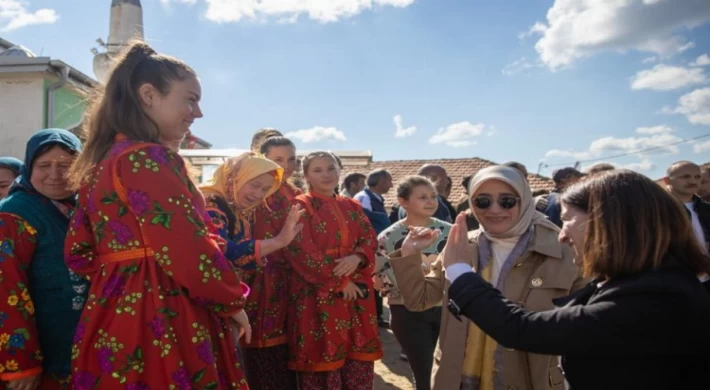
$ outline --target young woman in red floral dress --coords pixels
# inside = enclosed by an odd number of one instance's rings
[[[248,288],[241,284],[236,271],[223,255],[205,215],[205,201],[188,176],[184,162],[177,152],[177,147],[194,120],[202,116],[199,106],[201,91],[195,72],[181,61],[155,52],[144,43],[136,43],[120,58],[105,87],[105,92],[90,112],[86,145],[73,166],[70,178],[79,189],[79,199],[66,240],[65,251],[67,265],[75,272],[90,278],[92,284],[76,334],[72,357],[74,389],[248,389],[236,352],[229,322],[233,321],[242,329],[248,328],[248,320],[242,309]]]
[[[338,183],[340,169],[335,156],[327,152],[315,152],[306,156],[303,161],[304,174],[309,186],[309,192],[295,199],[305,210],[302,232],[286,250],[293,271],[290,280],[290,299],[287,317],[289,345],[289,367],[298,373],[299,389],[306,390],[373,390],[374,362],[382,357],[374,300],[370,296],[373,292],[372,275],[377,244],[374,230],[357,202],[334,194]]]

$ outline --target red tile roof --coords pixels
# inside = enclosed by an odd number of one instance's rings
[[[445,168],[448,174],[452,178],[453,186],[449,200],[454,204],[464,196],[465,192],[461,183],[464,177],[474,174],[483,168],[497,164],[490,161],[478,158],[463,158],[459,159],[406,160],[380,161],[374,161],[367,167],[349,167],[346,165],[345,170],[341,173],[341,178],[350,173],[357,172],[367,175],[370,171],[377,169],[386,169],[392,174],[394,186],[406,176],[416,174],[421,167],[426,164],[431,164],[440,165]],[[530,174],[528,178],[532,191],[541,189],[550,190],[555,186],[550,178]],[[395,189],[384,195],[386,206],[390,207],[396,203]]]

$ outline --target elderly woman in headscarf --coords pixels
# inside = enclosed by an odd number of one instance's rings
[[[1,200],[7,197],[9,193],[9,190],[12,184],[19,175],[21,169],[23,165],[22,161],[13,157],[0,157],[0,200]]]
[[[553,308],[552,299],[567,295],[585,284],[579,268],[573,263],[571,248],[558,242],[559,229],[535,209],[531,190],[524,176],[516,169],[504,166],[493,166],[479,171],[471,180],[469,187],[471,209],[482,227],[468,234],[472,252],[475,256],[471,263],[483,278],[497,288],[505,297],[532,310],[544,310]],[[436,390],[513,388],[520,390],[564,389],[564,379],[556,357],[533,354],[504,348],[472,323],[457,320],[449,311],[443,311],[439,342],[435,355],[432,389]],[[446,293],[449,283],[441,267],[431,267],[435,271],[425,276],[421,274],[421,250],[427,247],[430,240],[435,240],[439,233],[423,228],[412,228],[400,250],[390,254],[390,262],[397,275],[410,275],[397,278],[401,296],[410,310],[424,310],[442,301],[449,302]],[[455,268],[445,272],[458,272]],[[443,261],[443,253],[437,261]]]
[[[71,214],[75,205],[75,194],[69,187],[67,173],[76,155],[81,149],[80,140],[73,134],[63,129],[45,129],[34,134],[27,143],[25,161],[19,176],[10,191],[10,195],[0,203],[0,270],[2,277],[0,289],[0,379],[11,389],[45,389],[68,388],[73,337],[88,292],[88,282],[72,272],[65,265],[63,251]]]
[[[288,246],[300,229],[298,222],[300,216],[298,207],[292,208],[282,231],[272,239],[256,240],[252,238],[251,232],[256,207],[263,203],[266,198],[278,190],[283,180],[283,168],[262,156],[251,152],[229,159],[215,170],[212,180],[200,188],[206,198],[208,214],[221,237],[226,240],[225,255],[240,271],[252,270],[259,266],[265,265],[265,257],[271,253]]]
[[[218,167],[209,183],[200,188],[206,197],[208,214],[219,233],[226,243],[223,249],[225,255],[237,268],[241,278],[250,288],[251,292],[247,298],[245,308],[256,308],[263,293],[268,287],[263,285],[265,279],[254,277],[267,266],[267,255],[284,248],[289,245],[301,228],[299,221],[302,211],[296,206],[291,208],[280,232],[273,237],[261,240],[254,239],[252,232],[256,208],[281,187],[284,169],[274,162],[258,154],[248,152],[236,157],[231,158]],[[270,375],[280,378],[289,378],[286,362],[277,361],[286,357],[278,348],[265,348],[258,356],[269,356],[268,363],[271,367]],[[251,329],[257,329],[257,337],[264,324],[258,324],[254,321],[264,321],[254,312],[247,312],[250,324],[249,332],[245,340],[246,344],[250,343]],[[268,383],[267,378],[254,377],[252,370],[246,366],[247,379],[251,388],[258,389],[265,388],[262,383]],[[250,360],[251,348],[241,349],[246,365]]]

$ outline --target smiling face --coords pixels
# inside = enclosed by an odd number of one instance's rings
[[[30,181],[33,187],[41,194],[53,200],[60,200],[65,199],[72,195],[73,191],[70,190],[67,175],[75,156],[58,145],[36,157],[32,163],[32,169]]]
[[[296,168],[297,163],[296,156],[296,149],[292,146],[271,146],[265,156],[265,157],[281,166],[284,170],[284,180],[290,178],[293,174]]]
[[[520,205],[519,196],[513,188],[508,184],[499,180],[492,179],[485,182],[478,188],[472,198],[472,202],[475,209],[475,214],[480,223],[486,231],[492,234],[503,234],[509,231],[517,222],[520,216]],[[488,199],[488,207],[482,208],[476,205],[479,197],[483,199]],[[500,205],[501,201],[505,205],[516,204],[511,208],[505,208]],[[479,202],[484,205],[487,202]],[[513,202],[511,198],[516,200]]]
[[[319,194],[329,196],[334,193],[334,188],[339,184],[339,169],[335,159],[328,157],[314,157],[309,163],[308,167],[304,173],[305,177],[309,184],[312,190]]]
[[[274,183],[275,178],[273,174],[269,172],[258,176],[250,180],[240,188],[236,195],[237,200],[237,204],[241,209],[246,209],[254,207],[260,204],[267,196]]]
[[[412,188],[411,193],[408,199],[400,198],[398,199],[400,204],[410,215],[420,217],[432,217],[435,213],[438,207],[437,191],[432,186],[428,185],[419,185]]]
[[[559,235],[559,240],[561,243],[565,243],[571,246],[574,252],[575,257],[575,261],[579,262],[583,259],[585,235],[586,233],[586,226],[589,221],[589,214],[575,207],[562,202],[561,205],[561,218],[563,225]]]
[[[179,144],[183,138],[187,135],[194,120],[203,116],[199,103],[201,96],[201,87],[197,78],[193,75],[187,75],[184,80],[176,80],[172,82],[167,93],[162,94],[150,84],[144,84],[139,89],[145,112],[157,125],[162,143],[169,147]]]
[[[0,200],[8,196],[9,190],[16,177],[15,174],[12,170],[5,168],[0,168]]]

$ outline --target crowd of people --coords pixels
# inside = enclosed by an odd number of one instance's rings
[[[584,173],[569,167],[553,173],[554,191],[535,194],[523,164],[511,162],[482,169],[463,179],[465,197],[452,203],[448,198],[454,184],[443,166],[429,165],[396,183],[386,169],[341,176],[342,161],[329,151],[316,151],[298,160],[294,143],[274,128],[255,132],[250,152],[226,159],[203,185],[177,151],[194,120],[202,118],[200,82],[193,68],[138,41],[126,49],[87,113],[84,140],[63,129],[41,129],[28,140],[24,161],[0,157],[0,378],[6,389],[143,389],[373,390],[375,362],[384,356],[378,328],[391,328],[410,367],[416,389],[625,389],[710,388],[707,329],[710,325],[710,257],[710,172],[687,160],[670,166],[662,186],[637,173],[599,164]],[[388,210],[383,196],[394,189],[398,203]]]

